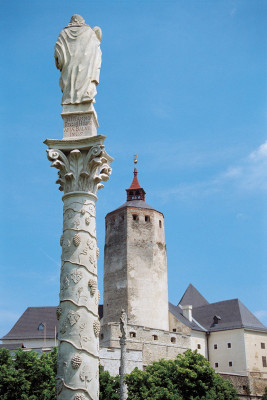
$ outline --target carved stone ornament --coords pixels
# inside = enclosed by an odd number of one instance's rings
[[[71,360],[71,364],[74,369],[78,369],[80,366],[82,362],[82,359],[80,355],[79,354],[75,354],[72,358]]]
[[[95,298],[95,304],[98,305],[100,300],[100,294],[99,290],[97,290]]]
[[[61,378],[57,378],[55,389],[56,389],[56,393],[58,396],[61,392],[63,388],[64,384],[62,379]]]
[[[78,247],[81,241],[81,238],[79,234],[75,234],[73,238],[73,244],[77,247]]]
[[[90,291],[91,295],[94,295],[97,289],[97,281],[93,279],[90,279],[88,283],[88,284]]]
[[[68,314],[67,317],[71,326],[72,326],[77,323],[78,319],[79,321],[80,315],[78,313],[71,310]]]
[[[100,332],[100,324],[99,320],[95,320],[97,321],[94,321],[93,326],[94,333],[96,337],[98,337]]]
[[[104,150],[104,145],[99,144],[91,147],[90,150],[81,150],[75,149],[71,151],[66,155],[63,151],[56,149],[51,149],[47,150],[47,157],[52,162],[51,166],[57,168],[59,177],[56,183],[60,184],[59,190],[64,191],[65,194],[70,192],[79,191],[89,192],[96,194],[97,190],[104,186],[99,182],[108,180],[111,173],[111,168],[109,165],[107,156]]]
[[[82,393],[78,394],[75,394],[74,399],[75,400],[86,400],[86,398],[84,394]]]
[[[56,314],[58,321],[62,313],[62,309],[59,305],[56,310]]]
[[[76,285],[80,280],[81,280],[83,276],[82,271],[80,271],[77,269],[76,269],[71,273],[70,277],[71,275],[71,278]]]

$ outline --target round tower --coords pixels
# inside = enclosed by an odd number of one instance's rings
[[[119,322],[122,308],[127,312],[129,324],[158,329],[169,330],[168,313],[167,265],[164,226],[164,217],[162,213],[145,203],[145,192],[138,182],[136,165],[138,160],[135,159],[134,177],[131,186],[126,190],[127,200],[123,205],[106,215],[104,278],[104,298],[103,325],[112,322]]]

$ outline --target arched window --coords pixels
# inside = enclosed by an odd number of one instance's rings
[[[44,329],[44,324],[42,323],[40,323],[38,327],[39,332],[40,331],[43,331]]]

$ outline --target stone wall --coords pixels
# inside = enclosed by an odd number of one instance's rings
[[[138,351],[142,353],[142,359],[143,367],[162,358],[167,359],[174,359],[179,354],[190,348],[190,329],[188,328],[188,332],[184,333],[178,332],[172,332],[148,328],[146,327],[128,324],[127,351]],[[101,327],[100,338],[100,348],[119,349],[119,344],[120,328],[118,323],[111,323]]]
[[[164,225],[164,218],[161,212],[153,210],[126,206],[106,215],[106,231],[104,277],[104,311],[103,324],[110,322],[119,322],[121,310],[123,307],[127,314],[129,323],[159,329],[169,330],[168,309],[167,266]]]

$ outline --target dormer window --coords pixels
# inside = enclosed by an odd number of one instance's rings
[[[221,317],[217,315],[216,314],[213,318],[213,326],[218,325],[218,324],[221,319]]]
[[[44,329],[44,324],[42,323],[40,323],[38,327],[39,332],[40,331],[43,331]]]

